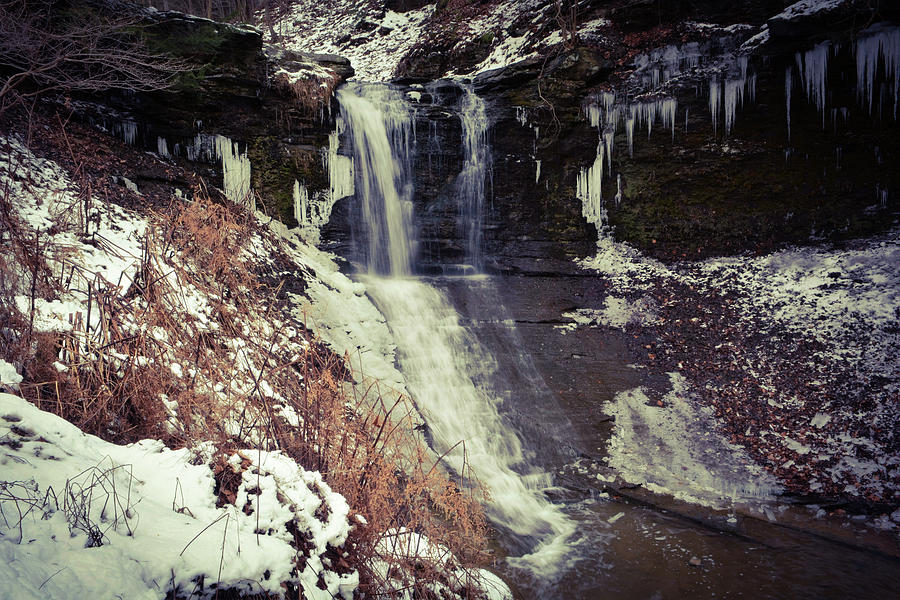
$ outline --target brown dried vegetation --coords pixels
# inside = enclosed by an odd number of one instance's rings
[[[331,561],[340,568],[360,570],[362,596],[393,596],[414,589],[417,597],[433,597],[436,582],[473,598],[479,595],[466,568],[485,562],[485,522],[479,503],[483,493],[476,487],[457,485],[448,477],[415,428],[418,419],[408,399],[371,381],[353,383],[344,359],[327,349],[295,314],[287,288],[273,273],[283,273],[286,259],[279,239],[238,207],[211,200],[198,188],[192,201],[149,199],[148,222],[132,283],[111,282],[82,270],[65,249],[34,231],[16,215],[9,189],[0,191],[0,232],[4,242],[0,257],[0,330],[6,333],[0,356],[21,366],[25,378],[20,391],[30,401],[73,422],[87,432],[121,443],[153,436],[176,448],[212,441],[223,456],[245,449],[280,450],[308,469],[321,471],[327,483],[346,498],[356,521],[349,540]],[[14,308],[16,295],[50,299],[71,288],[83,291],[89,299],[87,312],[70,315],[72,330],[62,333],[38,333],[31,319]],[[397,542],[403,530],[424,534],[435,545],[427,555]],[[215,462],[221,502],[230,502],[227,466]],[[188,308],[197,295],[208,299],[202,311]],[[60,222],[57,227],[76,230],[85,224]],[[298,538],[298,566],[305,560],[302,540]],[[288,590],[288,597],[302,597],[302,590]],[[292,276],[303,275],[295,264]],[[105,244],[99,235],[92,243]]]

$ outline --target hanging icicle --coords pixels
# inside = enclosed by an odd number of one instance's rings
[[[714,136],[717,130],[717,122],[722,93],[721,84],[715,77],[709,81],[709,105],[714,132]]]

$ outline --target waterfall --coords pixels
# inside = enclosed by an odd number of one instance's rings
[[[356,195],[362,203],[363,219],[367,227],[367,243],[366,264],[369,273],[402,276],[411,274],[414,242],[412,229],[411,172],[412,116],[401,92],[385,86],[363,86],[355,83],[338,91],[338,99],[353,149]]]
[[[424,279],[412,277],[413,219],[410,199],[412,191],[410,160],[410,113],[401,94],[385,86],[353,85],[338,91],[338,99],[353,149],[356,198],[363,206],[362,217],[368,233],[368,274],[363,277],[368,292],[385,317],[396,344],[399,365],[412,398],[428,424],[434,451],[444,456],[445,464],[459,472],[465,463],[489,489],[493,501],[486,508],[489,517],[505,535],[514,535],[519,556],[510,557],[510,563],[528,569],[536,577],[547,580],[567,565],[574,525],[542,492],[551,485],[551,475],[528,463],[521,441],[500,412],[501,400],[486,384],[497,370],[497,364],[463,323],[445,294]],[[489,157],[485,140],[487,124],[483,103],[469,89],[461,102],[466,163],[455,185],[471,197],[464,199],[465,211],[480,212]],[[481,231],[471,234],[468,243],[477,243]],[[476,257],[481,250],[468,248]]]
[[[487,142],[488,122],[484,100],[475,94],[470,85],[465,87],[460,102],[460,114],[462,125],[462,141],[464,153],[464,164],[456,182],[459,208],[460,232],[466,241],[466,260],[479,272],[483,266],[481,249],[486,176],[490,168],[491,158]]]

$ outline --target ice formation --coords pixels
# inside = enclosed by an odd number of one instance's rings
[[[719,108],[721,101],[721,83],[715,78],[710,80],[709,85],[709,104],[711,117],[715,134],[717,128]]]
[[[222,161],[223,175],[223,186],[226,197],[233,202],[246,206],[255,211],[255,200],[252,195],[250,186],[251,170],[250,160],[246,153],[241,153],[237,143],[224,136],[219,135],[215,136],[215,148],[216,156]]]
[[[294,217],[301,227],[309,222],[309,196],[308,191],[305,186],[295,179],[293,192],[294,208]]]
[[[599,231],[606,228],[606,211],[603,205],[602,192],[602,183],[604,168],[604,148],[600,146],[596,157],[591,167],[582,169],[577,178],[576,195],[582,202],[583,215],[587,221],[595,225]]]
[[[875,85],[879,60],[883,66],[885,77],[884,86],[889,88],[894,99],[893,110],[893,117],[897,119],[898,103],[900,96],[900,27],[886,27],[882,25],[876,25],[864,31],[862,36],[855,43],[855,49],[857,72],[857,91],[861,102],[867,107],[870,115],[874,107]]]
[[[788,143],[790,141],[791,127],[791,90],[793,82],[792,71],[792,67],[787,65],[785,72],[785,96],[786,112],[787,134]]]
[[[342,119],[338,119],[335,131],[329,135],[329,147],[323,157],[324,166],[329,175],[329,184],[331,199],[333,201],[353,195],[354,191],[354,172],[352,158],[339,154],[339,136],[343,129],[344,123]]]
[[[819,44],[803,54],[797,53],[795,57],[802,84],[809,100],[815,104],[822,116],[822,127],[825,127],[825,115],[827,68],[831,45],[828,41]]]

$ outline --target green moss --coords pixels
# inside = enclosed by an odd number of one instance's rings
[[[225,41],[225,36],[221,34],[216,26],[210,23],[203,23],[197,26],[190,27],[164,26],[160,25],[143,29],[145,43],[152,52],[186,59],[197,62],[204,63],[212,61]]]
[[[483,45],[488,45],[488,46],[492,44],[495,38],[495,34],[489,31],[485,33],[479,38],[478,42]]]
[[[279,216],[282,221],[289,226],[295,226],[293,191],[295,181],[301,181],[311,193],[327,189],[328,185],[327,175],[322,167],[318,152],[310,149],[300,149],[287,147],[277,139],[272,137],[259,137],[251,142],[248,150],[251,166],[252,187],[261,197],[263,205],[269,214]]]

